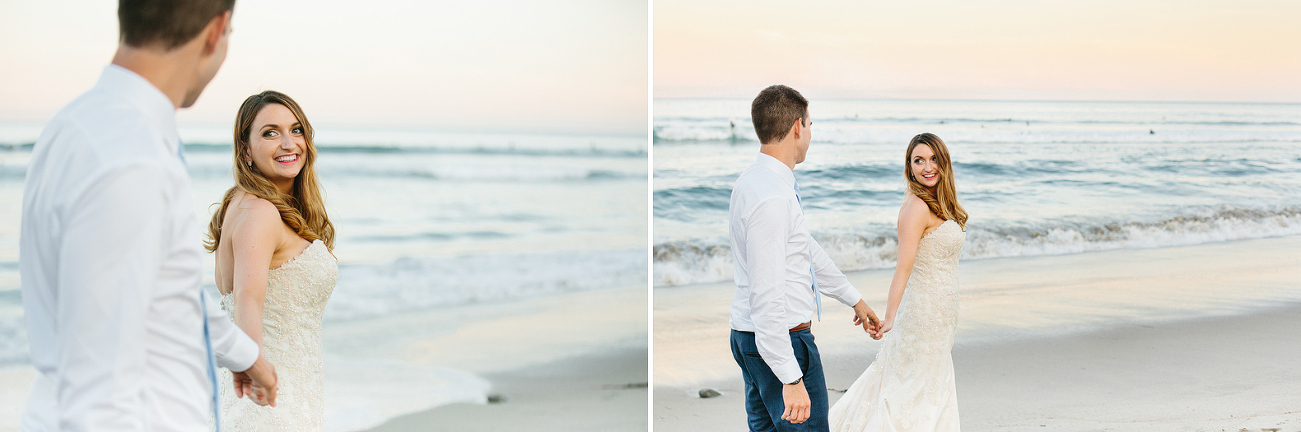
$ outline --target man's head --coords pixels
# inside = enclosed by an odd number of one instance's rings
[[[118,16],[120,29],[120,45],[124,47],[161,53],[172,53],[183,51],[191,55],[183,56],[183,60],[196,62],[193,75],[184,77],[187,85],[180,106],[187,107],[192,105],[206,86],[216,74],[225,58],[234,0],[119,0]]]
[[[808,102],[798,91],[783,85],[773,85],[762,90],[752,103],[752,122],[762,145],[792,145],[794,163],[804,162],[811,136],[809,129],[811,122],[808,112]]]

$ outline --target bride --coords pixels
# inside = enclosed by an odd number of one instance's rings
[[[875,360],[829,411],[831,431],[959,431],[959,424],[955,382],[951,355],[958,309],[957,265],[965,236],[967,214],[957,200],[949,152],[942,140],[933,134],[924,133],[914,137],[908,145],[904,172],[908,193],[899,215],[897,265],[890,288],[887,307],[880,330],[887,333]]]
[[[250,386],[222,369],[227,384],[221,388],[222,422],[232,431],[278,430],[321,430],[323,413],[323,374],[320,332],[323,310],[337,280],[337,264],[332,252],[335,229],[327,217],[313,165],[316,157],[312,128],[297,102],[280,92],[266,91],[246,98],[237,115],[234,136],[235,185],[228,190],[211,222],[206,247],[216,258],[215,282],[222,295],[221,307],[229,313],[235,323],[259,344],[266,358],[276,365],[280,385],[275,409],[238,398],[239,394],[249,394]]]

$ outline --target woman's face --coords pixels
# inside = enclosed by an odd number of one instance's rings
[[[934,188],[939,182],[939,165],[938,160],[930,146],[923,144],[919,144],[913,148],[912,155],[909,162],[910,170],[913,179],[927,188]]]
[[[289,193],[295,178],[302,169],[305,159],[306,144],[303,127],[290,109],[280,104],[268,104],[259,111],[253,122],[249,139],[251,161],[265,177],[278,187],[282,192]]]

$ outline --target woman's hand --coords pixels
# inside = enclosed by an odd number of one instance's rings
[[[879,325],[877,334],[873,335],[875,339],[881,339],[885,333],[891,330],[893,326],[894,317],[890,316],[882,320]]]

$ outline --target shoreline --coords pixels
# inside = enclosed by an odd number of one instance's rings
[[[527,394],[532,388],[526,377],[535,372],[548,376],[573,376],[564,364],[587,361],[614,353],[641,352],[643,359],[648,349],[645,287],[624,287],[500,303],[483,303],[414,314],[404,314],[333,329],[324,335],[331,342],[332,357],[327,357],[327,415],[327,430],[416,430],[399,423],[396,428],[381,426],[402,417],[419,417],[421,413],[446,411],[449,406],[481,407],[495,391],[513,399],[512,391]],[[626,371],[589,366],[603,372],[594,378],[628,380]],[[639,382],[647,382],[648,369],[643,363]],[[638,405],[644,423],[645,396]],[[333,393],[328,386],[331,380],[337,384]],[[583,399],[580,394],[570,394],[565,397]]]
[[[1301,356],[1301,345],[1291,343],[1301,329],[1301,237],[1293,236],[1156,249],[1110,251],[1061,256],[1009,258],[963,262],[960,268],[961,308],[954,357],[963,430],[1232,430],[1243,428],[1301,428],[1301,408],[1284,403],[1301,399],[1301,370],[1285,368]],[[744,430],[743,387],[726,343],[728,306],[733,289],[729,283],[655,289],[656,385],[652,410],[657,430]],[[846,389],[871,362],[880,345],[849,324],[850,310],[833,301],[814,328],[830,388]],[[874,308],[884,304],[883,287],[888,286],[891,271],[850,272],[849,278]],[[704,387],[722,391],[722,397],[701,400],[695,393]],[[832,403],[842,394],[831,392]]]

